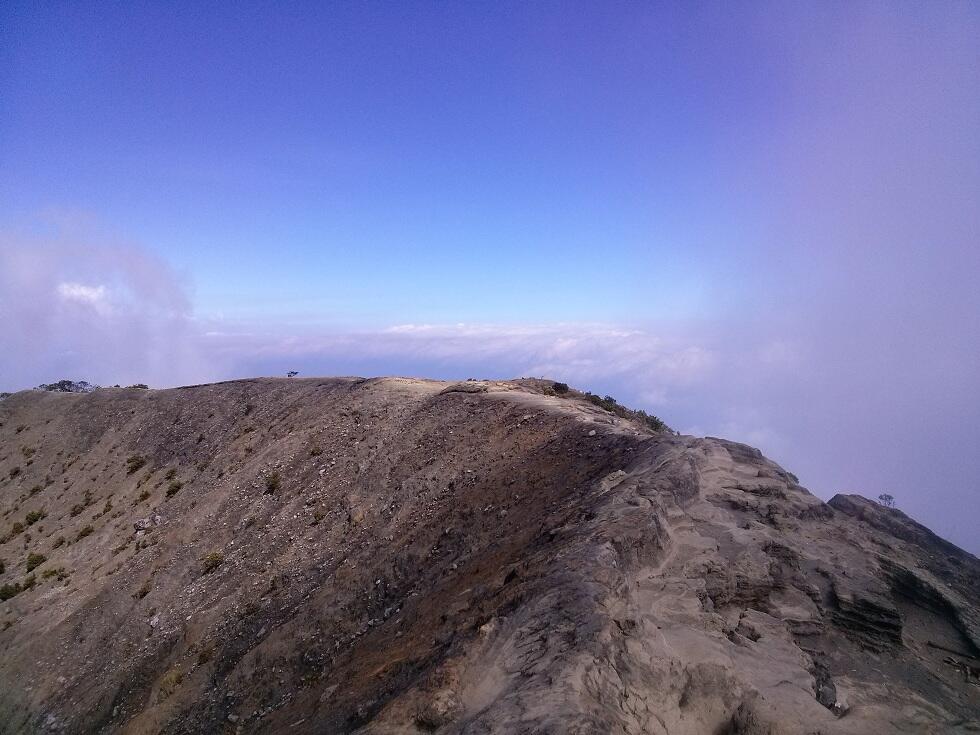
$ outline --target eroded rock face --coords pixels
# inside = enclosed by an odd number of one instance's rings
[[[399,379],[249,380],[167,391],[109,389],[87,394],[16,393],[0,405],[0,487],[2,585],[25,582],[27,554],[43,554],[33,583],[0,605],[0,732],[127,733],[723,733],[740,734],[977,732],[980,694],[975,672],[980,663],[980,563],[901,514],[854,495],[821,502],[756,450],[727,441],[659,434],[536,381],[448,383]],[[41,509],[46,516],[11,537],[8,526]]]

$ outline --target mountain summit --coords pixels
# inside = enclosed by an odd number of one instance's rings
[[[801,733],[964,733],[980,731],[980,562],[895,510],[849,494],[824,503],[754,448],[720,439],[674,435],[654,419],[550,382],[537,380],[444,382],[397,378],[251,379],[168,390],[99,389],[89,393],[24,391],[0,401],[0,733],[482,733],[795,735]]]

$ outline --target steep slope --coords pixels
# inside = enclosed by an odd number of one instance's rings
[[[445,383],[404,379],[246,380],[163,391],[104,389],[88,394],[19,393],[0,402],[0,555],[7,600],[0,603],[0,732],[228,733],[947,733],[980,731],[980,563],[902,515],[852,495],[823,503],[754,449],[725,441],[662,434],[582,400],[581,394],[553,395],[544,381]]]

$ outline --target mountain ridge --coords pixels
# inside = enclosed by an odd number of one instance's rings
[[[980,562],[901,513],[856,496],[839,495],[825,504],[754,448],[720,439],[679,436],[607,410],[576,391],[557,395],[550,380],[431,382],[412,378],[250,379],[164,390],[103,389],[83,394],[17,393],[0,402],[0,499],[6,584],[32,583],[0,605],[0,710],[0,732],[355,732],[756,733],[973,732],[977,730]]]

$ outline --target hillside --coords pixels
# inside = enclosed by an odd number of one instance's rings
[[[851,495],[823,503],[755,449],[719,439],[677,436],[540,381],[446,383],[408,379],[252,379],[169,390],[101,389],[88,393],[21,392],[0,403],[0,733],[601,733],[690,735],[980,732],[980,560],[938,538],[900,512]]]

